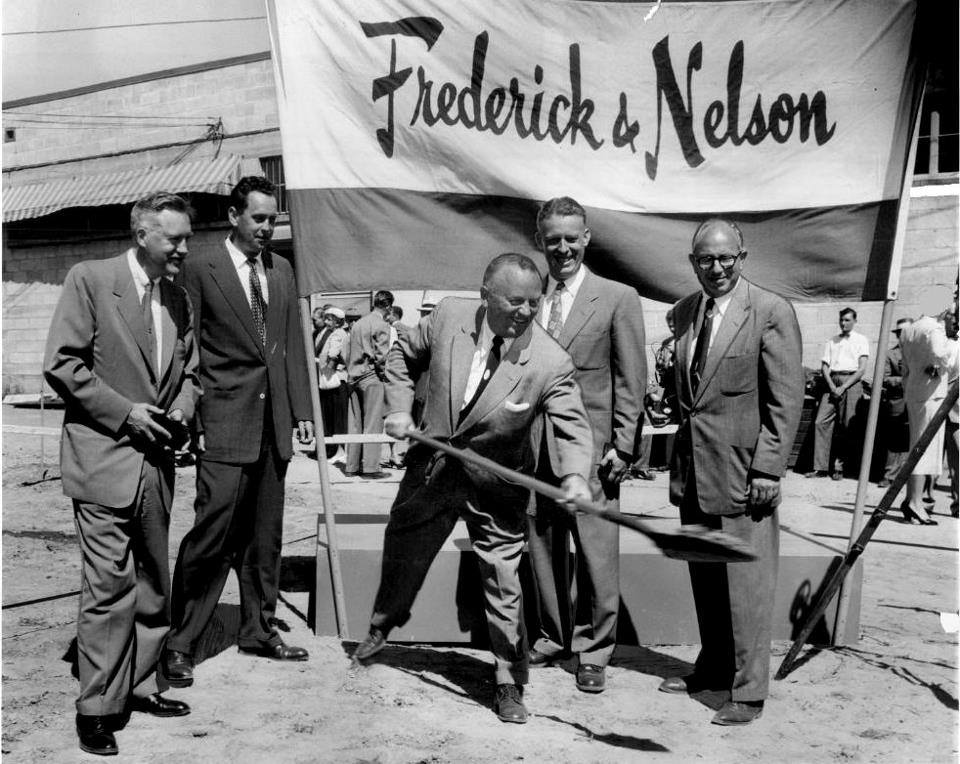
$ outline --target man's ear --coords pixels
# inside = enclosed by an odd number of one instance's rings
[[[234,206],[230,206],[228,209],[228,219],[231,225],[232,226],[236,226],[239,220],[240,214]]]
[[[489,292],[486,286],[481,286],[480,293],[480,298],[482,302],[486,305],[489,296]]]
[[[538,250],[543,251],[544,245],[542,237],[538,228],[535,232],[534,237],[535,244]]]
[[[585,248],[588,245],[591,239],[591,232],[589,228],[585,227],[582,236]]]

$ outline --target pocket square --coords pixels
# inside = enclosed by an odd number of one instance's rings
[[[522,412],[527,410],[531,405],[527,402],[515,403],[508,400],[504,401],[504,406],[508,411],[515,412]]]

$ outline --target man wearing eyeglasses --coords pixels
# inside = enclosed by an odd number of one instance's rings
[[[670,498],[680,509],[681,522],[725,531],[742,539],[757,553],[756,561],[734,564],[689,562],[689,567],[702,647],[691,675],[664,679],[659,690],[680,695],[704,689],[729,691],[730,697],[713,717],[713,724],[745,726],[760,716],[768,692],[771,619],[778,561],[778,522],[775,510],[780,500],[780,483],[799,422],[803,398],[801,331],[791,304],[740,276],[747,254],[740,229],[732,222],[713,218],[701,224],[694,234],[690,261],[702,289],[679,301],[673,309],[677,358],[675,376],[681,419],[672,456]]]

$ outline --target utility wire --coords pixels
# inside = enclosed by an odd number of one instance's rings
[[[28,30],[2,33],[3,37],[15,36],[64,33],[69,32],[94,31],[111,29],[134,28],[161,26],[242,21],[264,20],[266,15],[258,16],[234,17],[225,18],[163,21],[108,25],[72,28],[37,30]]]
[[[202,120],[215,121],[217,117],[209,115],[183,116],[151,115],[106,115],[102,114],[92,115],[86,114],[64,113],[34,112],[4,109],[2,113],[12,116],[37,117],[64,118],[114,119],[122,120],[153,119],[175,120],[179,121],[188,120]]]

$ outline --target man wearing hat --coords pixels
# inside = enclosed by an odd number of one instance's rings
[[[883,380],[882,405],[884,440],[887,446],[887,454],[884,475],[877,485],[884,488],[889,485],[905,461],[909,447],[909,428],[902,387],[903,367],[902,351],[899,342],[900,335],[903,328],[912,324],[912,318],[900,318],[892,332],[897,339],[896,343],[888,349],[885,361]]]

